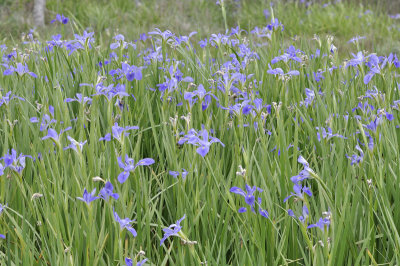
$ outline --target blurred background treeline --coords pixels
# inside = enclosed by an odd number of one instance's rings
[[[99,40],[109,42],[112,36],[121,33],[131,40],[137,39],[138,35],[143,32],[147,32],[157,27],[163,30],[168,29],[178,34],[187,34],[193,31],[198,32],[198,38],[206,37],[213,33],[225,32],[221,10],[214,0],[46,0],[44,16],[44,26],[35,27],[33,13],[35,0],[0,0],[0,43],[18,41],[34,27],[36,37],[49,39],[52,35],[61,33],[66,37],[76,31],[89,30],[94,31]],[[256,26],[264,26],[271,20],[271,5],[275,16],[285,25],[285,33],[289,37],[300,35],[304,38],[328,34],[334,35],[337,41],[341,43],[341,47],[349,47],[348,40],[357,35],[366,36],[367,48],[379,52],[399,52],[400,28],[400,16],[394,17],[400,10],[400,1],[386,0],[343,0],[321,1],[293,0],[283,1],[251,0],[224,0],[227,10],[228,27],[234,27],[239,25],[242,29],[251,30]],[[70,27],[63,27],[62,32],[59,26],[50,24],[51,20],[55,18],[56,14],[63,14],[71,19]]]

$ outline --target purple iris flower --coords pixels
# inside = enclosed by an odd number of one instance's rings
[[[382,117],[377,117],[373,120],[370,120],[372,121],[368,124],[362,124],[364,127],[374,132],[376,132],[378,125],[382,123],[383,121]]]
[[[93,189],[91,193],[89,193],[86,189],[86,187],[84,190],[83,197],[77,197],[77,199],[82,201],[86,203],[88,205],[90,205],[91,202],[97,199],[99,199],[99,197],[94,196],[96,192],[96,188]]]
[[[337,137],[345,139],[347,138],[343,136],[338,134],[334,134],[332,133],[332,129],[329,127],[327,127],[327,129],[320,127],[316,127],[317,131],[318,129],[317,136],[318,140],[320,143],[321,139],[326,139],[328,140],[334,137]]]
[[[212,34],[210,38],[209,39],[209,43],[214,47],[221,47],[219,46],[229,44],[229,37],[230,36],[219,33],[217,34]]]
[[[226,146],[217,138],[209,136],[209,134],[207,130],[203,129],[198,132],[196,130],[192,129],[188,131],[188,133],[178,141],[178,145],[182,145],[187,142],[188,143],[198,147],[195,151],[203,157],[205,157],[209,151],[209,149],[212,143],[216,143],[216,142],[220,143],[224,148]]]
[[[315,97],[315,95],[314,91],[307,88],[305,89],[306,97],[303,102],[302,100],[300,103],[300,106],[305,105],[303,106],[307,107],[312,104],[313,101]]]
[[[280,75],[284,75],[284,71],[280,68],[278,68],[272,69],[270,65],[269,66],[269,70],[267,70],[268,75],[269,74],[278,75],[276,74]]]
[[[304,187],[298,184],[294,184],[293,189],[294,192],[290,192],[292,193],[287,197],[285,198],[283,202],[285,203],[289,198],[294,197],[298,199],[304,199],[304,194],[306,194],[311,197],[312,197],[312,193],[309,187]]]
[[[371,80],[375,74],[380,74],[380,70],[377,68],[373,68],[369,70],[371,71],[370,72],[366,74],[363,80],[364,82],[364,84],[368,84]]]
[[[4,71],[3,75],[10,75],[14,73],[15,71],[19,76],[23,76],[25,74],[27,74],[35,78],[37,78],[37,75],[29,70],[27,64],[23,65],[22,63],[17,63],[17,67],[16,68],[12,66],[7,69]]]
[[[356,36],[354,37],[348,41],[348,43],[352,43],[359,42],[357,41],[367,38],[365,36]]]
[[[260,192],[264,191],[262,189],[255,186],[251,187],[247,184],[245,185],[246,191],[245,193],[241,188],[237,187],[232,187],[230,190],[231,193],[234,193],[244,197],[245,201],[246,204],[250,206],[252,212],[256,213],[255,210],[256,199],[254,195],[256,191]],[[263,208],[259,208],[259,214],[263,216],[264,217],[268,218],[268,214],[269,215],[267,211],[262,209]],[[243,213],[247,211],[246,207],[242,207],[238,209],[238,213]],[[259,197],[256,202],[260,205],[261,203],[261,198]]]
[[[267,27],[265,27],[261,29],[256,26],[250,33],[255,35],[260,38],[264,38],[265,37],[270,39],[271,38],[271,34],[272,33],[268,32],[269,31]]]
[[[143,263],[146,263],[148,259],[146,259],[148,258],[144,259],[141,261],[137,262],[136,266],[141,266],[145,264]]]
[[[84,44],[80,43],[80,41],[73,40],[65,42],[65,48],[69,51],[68,55],[70,55],[74,52],[78,50],[84,50]]]
[[[20,100],[25,101],[25,99],[21,97],[19,97],[15,95],[14,96],[10,90],[9,92],[7,92],[5,96],[1,96],[0,94],[0,108],[3,104],[8,105],[12,99],[16,98]]]
[[[105,96],[108,101],[111,101],[114,97],[118,97],[121,98],[126,96],[130,96],[126,91],[125,85],[121,84],[118,84],[114,86],[114,84],[110,84],[109,86],[104,86],[103,83],[99,82],[101,83],[97,84],[95,88],[96,92],[96,93],[91,96],[101,95]]]
[[[141,33],[139,37],[139,40],[143,41],[143,42],[147,40],[149,38],[145,33]]]
[[[142,78],[142,75],[141,68],[133,65],[132,66],[128,65],[130,64],[122,63],[122,69],[121,67],[122,73],[124,73],[128,81],[139,80],[143,79]]]
[[[168,70],[170,77],[165,76],[165,82],[156,85],[161,92],[167,91],[169,93],[178,89],[178,84],[181,82],[194,82],[193,78],[189,77],[183,77],[183,74],[177,66],[175,67],[171,64]]]
[[[71,102],[76,101],[82,104],[87,104],[85,103],[91,104],[92,100],[90,97],[82,97],[82,94],[78,93],[77,93],[75,98],[66,98],[65,101],[67,103]]]
[[[65,46],[68,51],[70,56],[74,51],[80,50],[84,50],[86,46],[87,47],[90,49],[92,48],[92,44],[94,43],[95,39],[93,38],[94,32],[89,32],[89,33],[85,30],[82,35],[74,34],[75,39],[70,41],[65,42]]]
[[[122,135],[123,133],[125,137],[126,136],[130,134],[125,131],[140,129],[139,128],[138,126],[134,126],[120,127],[117,122],[112,127],[112,133],[113,137],[119,141],[122,141]]]
[[[237,55],[242,59],[242,63],[241,65],[240,62],[234,60],[237,60],[237,58],[235,54],[231,54],[230,57],[233,59],[232,64],[233,64],[238,67],[240,66],[240,68],[244,69],[248,64],[251,61],[260,59],[259,55],[254,51],[246,44],[242,44],[244,43],[237,45],[239,49],[239,52],[238,50]],[[248,80],[249,79],[255,74],[251,74],[247,76]],[[243,75],[246,77],[246,75],[244,73]],[[239,70],[237,67],[236,70]]]
[[[383,56],[381,61],[382,61],[381,64],[381,68],[384,68],[388,63],[388,65],[392,65],[392,64],[396,66],[398,62],[398,59],[396,54],[390,53],[388,57]]]
[[[269,70],[267,70],[267,73],[270,74],[284,76],[282,75],[292,76],[296,76],[300,75],[300,72],[296,70],[292,70],[288,72],[285,74],[283,70],[280,68],[272,69],[270,65],[269,66]]]
[[[157,85],[158,89],[162,92],[166,91],[171,92],[177,89],[178,87],[178,80],[174,77],[171,78],[165,77],[165,82],[158,84]]]
[[[111,50],[117,49],[120,46],[121,42],[120,44],[121,40],[124,44],[125,43],[124,38],[125,37],[121,34],[117,34],[119,35],[114,36],[114,38],[117,42],[111,44],[110,47]]]
[[[325,78],[323,75],[323,73],[326,71],[320,71],[320,70],[316,72],[313,72],[313,76],[316,82],[319,82],[324,80]]]
[[[368,145],[369,150],[371,150],[372,151],[374,147],[374,140],[370,133],[367,131],[364,132],[366,136],[369,140],[367,145]],[[360,132],[358,131],[354,134],[360,134]],[[369,125],[368,126],[371,126],[372,128],[375,126]],[[364,127],[366,127],[366,125],[363,124]],[[362,143],[358,140],[358,141],[360,144]],[[373,131],[375,130],[369,129]],[[361,144],[364,145],[366,144]],[[376,131],[376,128],[375,129]]]
[[[131,220],[128,218],[121,219],[118,215],[113,208],[114,217],[117,223],[118,222],[120,224],[120,228],[122,231],[125,227],[135,238],[137,235],[137,234],[136,230],[132,227],[130,225],[131,223],[135,221],[136,220]]]
[[[368,62],[367,60],[366,65],[370,68],[375,67],[379,67],[380,62],[384,60],[383,58],[385,57],[378,57],[378,56],[374,54],[371,54],[367,56]]]
[[[271,114],[271,105],[263,104],[263,100],[260,98],[255,98],[252,102],[252,104],[250,100],[246,100],[241,103],[242,109],[242,113],[245,115],[251,114],[254,117],[258,117],[256,116],[261,115],[261,118],[264,119],[267,114]],[[264,113],[263,110],[264,108],[267,112],[268,113]]]
[[[46,129],[52,124],[57,122],[58,121],[52,118],[47,114],[44,114],[44,115],[41,122],[40,127],[40,131],[42,131]],[[39,123],[39,119],[36,117],[31,117],[30,120],[31,123]]]
[[[47,49],[48,51],[52,51],[53,49],[53,47],[63,47],[64,42],[65,41],[61,40],[62,36],[61,34],[57,34],[52,36],[52,40],[51,41],[47,41],[48,47],[47,45]]]
[[[198,33],[194,31],[189,34],[189,36],[181,36],[172,38],[168,40],[168,43],[172,45],[173,46],[178,46],[182,44],[183,43],[187,43],[185,44],[190,45],[190,38],[194,35]]]
[[[388,16],[392,19],[400,19],[400,13],[394,15],[390,15]]]
[[[254,107],[252,105],[248,104],[246,105],[242,108],[242,112],[245,116],[246,115],[250,114],[252,110]]]
[[[112,134],[108,133],[103,137],[101,137],[100,136],[99,141],[104,141],[102,140],[107,141],[111,141],[111,135]]]
[[[365,63],[365,58],[362,52],[363,51],[359,51],[356,55],[352,53],[353,57],[353,59],[349,60],[346,66],[354,66],[352,67],[362,64],[364,61]]]
[[[122,161],[121,157],[118,157],[118,163],[119,167],[123,169],[124,171],[119,174],[118,179],[119,183],[124,183],[128,178],[130,174],[130,172],[133,172],[136,168],[138,166],[145,166],[152,165],[155,161],[151,158],[146,158],[138,161],[136,165],[134,160],[126,155],[125,158],[125,162]]]
[[[67,136],[67,138],[70,142],[71,144],[65,147],[64,150],[71,149],[72,149],[79,153],[80,152],[82,152],[83,147],[87,142],[87,140],[86,140],[83,142],[79,142],[72,138],[73,137]]]
[[[306,220],[309,214],[309,211],[306,205],[303,205],[302,214],[302,215],[298,217],[301,222],[304,223]]]
[[[288,212],[288,215],[294,218],[296,218],[295,214],[294,214],[293,210],[289,209],[288,208],[287,214]]]
[[[322,218],[322,216],[316,224],[311,224],[306,228],[312,228],[316,227],[323,231],[325,230],[325,225],[328,229],[330,224],[330,219],[326,218]]]
[[[3,159],[4,163],[4,168],[1,164],[0,169],[0,174],[3,173],[6,168],[10,168],[13,171],[19,174],[21,174],[26,165],[25,160],[27,157],[32,159],[32,156],[28,155],[23,155],[22,153],[17,156],[17,152],[13,149],[11,149],[11,153],[6,154],[4,157],[0,158],[1,159]]]
[[[126,266],[133,266],[133,262],[132,259],[128,258],[125,258],[125,260]],[[136,266],[141,266],[146,262],[147,262],[148,259],[146,259],[148,258],[144,259],[141,261],[137,262]]]
[[[94,32],[87,32],[85,29],[82,35],[76,34],[74,34],[75,40],[79,42],[79,43],[83,45],[87,44],[90,49],[91,47],[91,43],[94,43],[95,40],[93,36],[94,36]]]
[[[62,133],[67,131],[73,128],[71,127],[69,127],[65,129],[60,131],[60,134],[57,133],[57,131],[51,128],[48,129],[48,135],[47,135],[42,138],[42,140],[46,140],[46,139],[50,138],[55,142],[59,142],[60,140],[61,135]]]
[[[233,105],[226,107],[224,107],[217,102],[217,107],[222,109],[225,110],[229,110],[229,113],[232,115],[238,116],[242,113],[246,115],[249,114],[252,108],[252,107],[250,104],[249,106],[250,100],[246,100],[240,103],[237,103]]]
[[[265,218],[269,218],[269,213],[267,212],[268,211],[260,208],[259,209],[259,214]]]
[[[285,52],[284,54],[276,57],[272,59],[271,64],[274,64],[280,61],[284,61],[286,63],[290,60],[292,60],[300,63],[303,61],[296,55],[299,53],[303,53],[301,50],[297,49],[293,46],[290,46]]]
[[[400,100],[394,100],[393,103],[392,108],[399,110],[400,110]]]
[[[358,164],[363,161],[364,153],[362,149],[361,149],[359,145],[356,145],[355,148],[357,150],[360,152],[360,155],[354,154],[352,156],[348,156],[346,153],[346,157],[351,160],[351,165],[356,164]]]
[[[367,114],[371,112],[375,109],[374,106],[369,104],[367,100],[363,105],[360,101],[356,107],[352,109],[352,112],[354,112],[358,109],[360,109],[363,113]]]
[[[206,110],[211,102],[211,96],[218,101],[219,101],[217,97],[213,94],[212,95],[211,91],[207,92],[202,84],[200,84],[197,89],[192,92],[185,92],[184,95],[184,99],[188,101],[191,106],[198,100],[201,101],[203,111]]]
[[[125,258],[125,260],[126,266],[133,266],[133,262],[132,259],[128,258]]]
[[[0,206],[0,215],[1,215],[7,205],[7,204],[2,205],[1,203]]]
[[[143,60],[144,60],[146,64],[150,64],[152,60],[153,61],[161,61],[163,60],[162,47],[163,46],[158,46],[156,45],[153,49],[149,48],[151,49],[146,50],[147,55],[143,56]],[[170,59],[166,58],[167,61]]]
[[[111,182],[107,181],[105,185],[105,187],[100,190],[99,197],[107,201],[109,197],[113,197],[116,200],[118,200],[119,196],[119,194],[113,192],[114,188]]]
[[[284,25],[283,24],[279,22],[277,18],[273,19],[271,19],[271,24],[267,25],[267,29],[271,31],[273,31],[279,28],[280,27],[281,27],[281,31],[285,30],[284,29]]]
[[[204,40],[201,40],[197,43],[199,44],[201,48],[205,48],[206,47],[208,42],[206,37]]]
[[[131,42],[129,43],[125,41],[125,37],[121,34],[117,34],[119,35],[114,36],[114,38],[116,42],[110,44],[110,49],[112,50],[116,49],[121,46],[125,49],[126,48],[129,46],[131,46],[135,49],[136,49],[136,45]]]
[[[180,236],[178,235],[179,231],[183,228],[180,225],[180,224],[186,217],[185,213],[184,215],[181,219],[177,220],[175,224],[171,224],[168,228],[164,228],[163,231],[164,231],[164,235],[162,239],[160,241],[160,247],[166,239],[171,236]]]
[[[387,112],[385,112],[385,116],[387,120],[392,121],[394,118],[393,114],[391,114]]]
[[[15,51],[11,51],[11,53],[3,56],[3,59],[5,63],[7,63],[11,61],[15,61],[13,60],[17,58],[17,52]],[[3,66],[8,67],[6,64],[3,64]]]
[[[4,210],[4,209],[7,205],[8,204],[1,205],[0,203],[0,215]],[[0,238],[5,239],[6,239],[6,236],[2,234],[0,234]]]
[[[149,32],[148,31],[148,35],[152,35],[159,36],[165,41],[174,36],[174,35],[171,31],[167,30],[163,32],[160,29],[156,28],[154,29],[156,30]]]
[[[300,75],[300,72],[297,70],[292,70],[288,72],[285,74],[291,76],[296,76]]]
[[[50,22],[51,24],[57,21],[65,25],[66,24],[69,22],[69,18],[64,16],[63,14],[59,15],[61,14],[57,14],[55,19],[54,19]]]
[[[305,179],[307,179],[312,176],[313,173],[314,175],[314,171],[309,167],[309,163],[300,155],[298,159],[298,162],[302,164],[304,168],[304,169],[299,172],[299,174],[290,178],[292,182],[296,184],[304,180]]]
[[[138,126],[134,126],[120,127],[116,121],[113,127],[112,125],[112,136],[120,142],[122,142],[122,137],[125,136],[129,135],[130,134],[126,131],[139,129],[139,127]],[[98,140],[100,141],[104,140],[107,141],[111,141],[111,134],[109,133],[104,136],[106,137],[102,137]]]
[[[302,216],[301,214],[298,218],[300,222],[304,223],[306,220],[309,214],[309,211],[306,205],[304,204],[302,208]],[[293,211],[293,210],[290,209],[286,212],[288,212],[288,215],[294,218],[297,218]]]
[[[183,179],[185,179],[188,173],[185,169],[182,169],[182,172],[176,171],[169,171],[169,174],[175,178],[176,178],[181,175]]]

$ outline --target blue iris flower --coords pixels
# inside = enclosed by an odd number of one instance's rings
[[[137,235],[137,234],[136,230],[132,227],[130,225],[131,223],[135,221],[136,220],[131,220],[128,218],[121,219],[115,211],[113,210],[114,215],[114,219],[120,224],[120,228],[122,231],[125,227],[135,238]]]
[[[121,157],[118,157],[118,163],[119,167],[123,169],[124,171],[119,174],[118,179],[119,183],[124,183],[128,178],[130,174],[130,172],[133,172],[136,168],[138,166],[145,166],[152,165],[155,161],[151,158],[146,158],[138,161],[136,165],[134,160],[126,155],[125,158],[125,162],[123,162]]]
[[[111,197],[115,199],[116,200],[118,200],[119,196],[119,194],[113,192],[114,188],[111,182],[107,181],[104,188],[101,189],[99,193],[99,197],[107,201],[108,201],[109,197]]]
[[[246,190],[246,192],[244,192],[241,188],[237,187],[232,187],[230,190],[231,193],[234,193],[244,197],[245,201],[246,204],[250,206],[252,212],[256,213],[255,208],[256,203],[256,199],[254,194],[256,191],[260,192],[264,191],[262,189],[255,186],[252,187],[246,184],[245,186]],[[259,208],[258,210],[260,215],[266,218],[269,216],[268,212],[260,207]],[[246,207],[240,207],[238,210],[239,214],[240,213],[248,212],[247,211]],[[262,204],[261,203],[261,199],[259,196],[257,200],[258,205]]]
[[[178,145],[182,145],[187,142],[188,143],[198,147],[195,151],[203,157],[208,154],[210,147],[212,143],[219,143],[224,147],[226,146],[217,138],[210,136],[207,130],[203,129],[198,132],[196,130],[192,129],[190,130],[189,130],[187,134],[178,141]]]
[[[186,217],[186,213],[181,219],[177,220],[175,224],[171,224],[168,228],[164,228],[163,231],[164,231],[164,235],[160,241],[160,247],[166,239],[171,236],[179,236],[178,234],[179,232],[182,228],[180,224]]]
[[[82,201],[86,203],[88,205],[90,205],[91,202],[97,199],[99,199],[99,197],[95,196],[94,196],[96,192],[96,188],[91,191],[93,192],[89,193],[86,189],[86,187],[84,190],[83,197],[77,197],[77,199]]]

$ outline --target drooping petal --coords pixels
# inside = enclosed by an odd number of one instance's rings
[[[128,178],[130,174],[130,172],[125,172],[125,171],[121,173],[120,173],[118,177],[118,181],[121,183],[124,183]]]
[[[245,197],[246,195],[244,191],[240,188],[238,187],[232,187],[230,190],[230,192],[241,195],[241,196]]]
[[[205,145],[204,146],[200,146],[200,147],[196,149],[196,152],[202,156],[203,157],[205,157],[209,151],[209,146]]]
[[[137,166],[141,165],[142,166],[147,166],[155,163],[154,159],[150,158],[146,158],[141,160],[135,165]]]
[[[132,227],[126,227],[126,228],[135,238],[137,235],[137,234],[136,230]]]

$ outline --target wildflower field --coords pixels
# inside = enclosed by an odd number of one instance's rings
[[[333,265],[399,265],[400,261],[400,123],[399,59],[400,15],[368,10],[364,6],[334,1],[323,4],[304,1],[275,2],[257,1],[258,7],[246,1],[199,1],[199,8],[217,16],[208,28],[219,28],[220,32],[206,32],[207,25],[194,25],[185,33],[171,31],[167,28],[155,28],[135,34],[112,32],[100,27],[99,32],[93,31],[71,13],[57,13],[49,22],[46,30],[31,30],[20,39],[0,32],[0,265]]]

